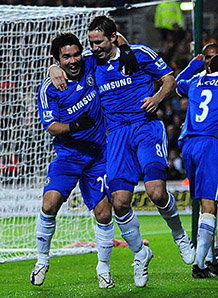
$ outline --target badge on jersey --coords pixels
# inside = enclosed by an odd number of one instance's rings
[[[43,118],[45,122],[49,122],[54,119],[53,114],[52,116],[52,111],[43,111]]]
[[[162,70],[166,68],[167,66],[167,65],[162,58],[159,58],[155,63],[155,64],[158,68],[158,69]]]
[[[89,86],[93,86],[94,84],[94,80],[91,74],[89,74],[86,79],[86,81]]]

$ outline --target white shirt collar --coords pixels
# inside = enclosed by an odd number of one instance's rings
[[[209,76],[213,77],[218,76],[218,71],[214,72],[210,74],[207,74],[207,76]]]

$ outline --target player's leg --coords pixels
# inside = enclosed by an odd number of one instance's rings
[[[167,138],[165,128],[161,121],[154,120],[143,125],[140,130],[140,135],[138,138],[137,154],[144,176],[145,188],[148,195],[157,207],[159,212],[171,229],[174,240],[179,247],[181,255],[186,264],[191,264],[194,260],[195,251],[193,245],[190,240],[181,223],[177,209],[175,199],[172,194],[169,194],[166,189],[166,170],[168,165],[167,158]]]
[[[195,255],[195,250],[193,245],[182,225],[178,212],[175,199],[173,195],[167,192],[166,187],[166,182],[162,180],[152,180],[146,182],[145,185],[146,191],[151,200],[153,201],[157,208],[160,214],[164,219],[171,230],[175,244],[179,247],[180,253],[183,259],[186,264],[193,264]]]
[[[107,149],[107,165],[108,183],[112,197],[115,214],[115,219],[121,231],[122,236],[134,254],[134,276],[135,286],[142,287],[146,285],[148,278],[148,269],[147,271],[148,264],[153,255],[151,249],[145,246],[144,246],[139,229],[139,222],[137,217],[131,207],[132,195],[135,186],[138,182],[141,171],[135,151],[132,148],[132,140],[135,139],[134,133],[139,123],[127,125],[119,129],[109,132],[107,138],[108,142]]]
[[[63,196],[59,192],[55,191],[49,191],[44,194],[42,208],[38,217],[36,226],[37,230],[37,240],[38,260],[32,271],[31,276],[31,283],[38,286],[42,285],[44,281],[46,273],[49,268],[49,255],[51,240],[53,235],[55,231],[56,223],[56,215],[61,206],[64,201]]]
[[[106,167],[105,150],[104,146],[95,161],[91,163],[91,165],[84,170],[81,176],[80,181],[80,187],[83,197],[85,203],[90,210],[94,209],[93,210],[96,218],[96,230],[95,234],[98,252],[98,263],[96,269],[100,288],[110,288],[114,287],[114,283],[110,271],[110,262],[111,254],[113,246],[114,234],[114,224],[112,218],[112,205],[110,199],[110,195],[108,192],[108,187],[106,183]]]
[[[144,287],[148,280],[148,264],[153,256],[152,250],[148,247],[144,245],[140,232],[139,228],[140,224],[136,215],[131,207],[132,196],[132,192],[125,190],[118,190],[113,192],[112,193],[112,198],[115,214],[115,219],[121,231],[121,235],[127,243],[129,247],[134,254],[134,279],[136,287]]]
[[[114,287],[114,283],[110,271],[110,262],[111,254],[113,246],[114,234],[114,224],[112,218],[112,205],[107,196],[105,195],[102,200],[98,203],[94,209],[94,213],[96,218],[96,227],[95,234],[98,252],[98,263],[96,269],[99,282],[99,288],[110,288]]]
[[[42,209],[38,217],[36,226],[37,230],[36,234],[37,238],[38,259],[36,264],[34,267],[30,277],[31,283],[39,286],[43,284],[47,270],[48,271],[49,266],[49,254],[52,237],[55,231],[56,223],[56,216],[63,202],[66,201],[72,190],[75,187],[78,180],[78,176],[68,175],[68,173],[72,173],[76,171],[73,169],[74,163],[67,159],[66,161],[60,160],[57,157],[49,166],[46,180],[46,184],[44,188],[43,200]]]
[[[201,215],[199,219],[197,243],[196,258],[194,266],[193,264],[192,273],[193,277],[198,278],[205,278],[215,276],[204,264],[206,256],[211,246],[216,224],[215,222],[216,206],[216,202],[218,198],[217,186],[218,176],[217,166],[218,162],[218,157],[217,153],[218,147],[218,142],[216,138],[210,137],[205,137],[201,136],[188,139],[184,142],[182,150],[184,163],[190,184],[190,193],[192,199],[201,198]]]
[[[209,249],[205,259],[205,264],[209,269],[211,272],[217,275],[218,275],[218,264],[216,256],[217,240],[216,230],[217,228],[217,204],[216,206],[216,216],[215,227],[215,231],[212,243]]]
[[[204,278],[217,276],[214,274],[210,268],[205,265],[205,259],[212,244],[215,230],[216,222],[215,213],[216,215],[216,204],[214,200],[202,199],[201,200],[201,214],[199,220],[198,232],[197,243],[196,255],[195,264],[193,265],[192,276],[195,278]]]
[[[121,231],[121,236],[125,239],[128,244],[129,247],[134,253],[135,254],[144,249],[143,241],[142,240],[139,229],[139,221],[132,208],[131,209],[132,194],[130,191],[124,190],[118,190],[113,192],[112,193],[112,200],[114,208],[115,215],[115,219]]]
[[[213,245],[214,247],[214,242],[213,242],[210,247],[206,256],[206,266],[208,262],[208,264],[212,264],[214,261],[214,249]]]

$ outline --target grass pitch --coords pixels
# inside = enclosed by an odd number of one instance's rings
[[[147,297],[151,298],[156,297],[200,297],[211,298],[218,297],[218,277],[214,278],[201,280],[192,278],[191,273],[192,266],[186,265],[181,259],[178,248],[174,243],[168,227],[162,218],[156,215],[152,216],[139,216],[140,226],[142,237],[150,242],[149,246],[153,250],[154,256],[149,265],[149,280],[146,287],[142,288],[135,288],[133,278],[133,253],[126,247],[114,247],[112,252],[111,263],[111,271],[115,284],[115,288],[111,289],[99,289],[95,269],[97,262],[97,255],[93,254],[68,256],[51,258],[50,267],[43,286],[37,287],[31,285],[29,275],[36,260],[12,263],[0,264],[0,297],[57,297],[105,297],[120,297],[124,298],[139,297]],[[181,219],[189,235],[191,234],[191,215],[182,215]],[[116,226],[115,238],[121,239],[118,228]]]

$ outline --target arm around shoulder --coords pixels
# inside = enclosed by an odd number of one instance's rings
[[[67,89],[67,84],[66,79],[67,81],[67,76],[63,69],[57,65],[56,64],[52,64],[48,69],[48,75],[49,75],[52,82],[56,89],[62,91]]]
[[[121,45],[128,44],[129,44],[127,40],[121,33],[117,32],[117,41],[119,48]]]

